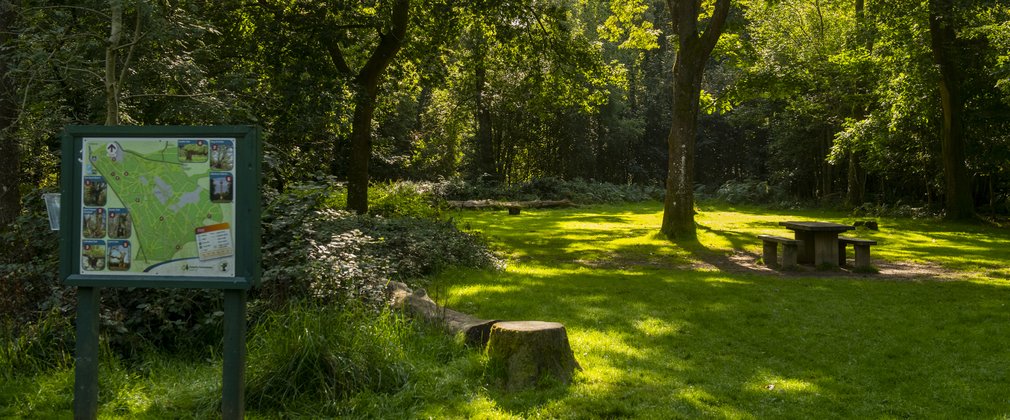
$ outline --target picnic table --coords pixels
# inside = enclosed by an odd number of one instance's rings
[[[831,266],[835,267],[839,266],[839,254],[838,237],[840,233],[855,229],[853,226],[827,222],[783,221],[778,224],[795,232],[795,239],[802,241],[798,249],[797,262],[802,263],[812,263],[819,267]]]

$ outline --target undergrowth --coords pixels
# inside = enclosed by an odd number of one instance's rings
[[[384,287],[391,280],[420,284],[425,276],[453,266],[489,268],[500,264],[480,237],[460,231],[451,221],[443,219],[439,199],[429,190],[410,183],[378,184],[371,191],[373,214],[357,215],[342,210],[346,201],[346,189],[325,179],[321,182],[293,185],[282,193],[266,188],[263,195],[264,211],[262,222],[262,286],[251,294],[253,316],[270,308],[283,308],[289,301],[309,299],[340,306],[348,302],[361,303],[377,308],[384,305]],[[52,321],[73,318],[76,304],[74,288],[64,286],[58,278],[58,233],[49,230],[40,191],[25,195],[25,211],[13,224],[0,228],[0,239],[9,244],[0,255],[0,335],[6,345],[1,351],[20,355],[39,342],[49,342],[52,335],[72,336],[72,325]],[[222,325],[222,293],[211,289],[164,289],[104,288],[101,297],[100,321],[103,337],[114,353],[130,358],[153,347],[170,353],[217,345]],[[59,366],[47,356],[39,364],[45,366]]]
[[[336,408],[341,401],[358,392],[367,391],[382,393],[394,392],[405,385],[409,379],[413,368],[407,354],[407,343],[413,336],[404,318],[386,311],[375,312],[362,308],[338,308],[305,304],[297,305],[287,310],[271,313],[253,329],[249,343],[249,369],[247,389],[247,402],[250,408],[284,411],[287,406],[309,403],[320,404],[330,409]]]
[[[613,184],[580,179],[568,180],[550,177],[511,184],[503,184],[486,180],[468,181],[460,179],[453,179],[429,184],[429,188],[439,197],[449,200],[493,199],[500,200],[570,200],[579,204],[589,204],[658,201],[663,199],[664,191],[661,187],[654,185],[624,184]]]

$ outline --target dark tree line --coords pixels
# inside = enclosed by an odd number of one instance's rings
[[[994,1],[933,0],[916,5],[857,0],[831,2],[746,0],[706,2],[657,1],[389,0],[346,1],[238,0],[86,0],[82,1],[2,0],[0,12],[0,163],[14,175],[0,178],[0,221],[9,221],[19,212],[22,195],[55,183],[59,129],[68,124],[258,124],[265,128],[268,183],[277,188],[328,173],[348,182],[350,209],[367,212],[367,184],[373,180],[463,178],[489,183],[516,183],[549,176],[666,185],[667,200],[663,231],[673,237],[693,237],[694,192],[733,182],[763,182],[796,198],[835,201],[857,206],[867,202],[933,204],[944,208],[948,217],[972,217],[978,211],[1007,213],[1010,200],[1010,6]]]

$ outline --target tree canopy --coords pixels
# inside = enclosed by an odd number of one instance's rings
[[[349,184],[351,209],[366,212],[369,181],[463,179],[495,185],[508,185],[548,177],[671,186],[666,197],[680,204],[663,232],[693,232],[694,195],[742,183],[759,184],[788,198],[858,206],[902,203],[933,208],[955,218],[1010,212],[1010,8],[1000,1],[935,0],[907,3],[860,0],[823,1],[493,0],[454,2],[439,0],[298,1],[117,0],[0,2],[0,154],[15,175],[0,182],[0,222],[17,214],[22,196],[55,184],[59,132],[66,124],[258,124],[265,131],[267,183],[280,190],[298,180],[332,176]]]

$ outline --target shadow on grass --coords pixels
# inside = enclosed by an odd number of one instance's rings
[[[525,417],[561,407],[575,414],[604,417],[727,416],[811,415],[830,413],[844,417],[889,415],[916,416],[940,413],[998,414],[1002,408],[986,398],[1000,394],[1010,382],[1001,366],[1010,355],[1010,339],[999,333],[1009,320],[1004,304],[1010,296],[1007,288],[973,283],[872,283],[856,281],[788,280],[709,273],[620,273],[562,269],[553,274],[508,273],[471,280],[468,285],[514,284],[520,287],[507,292],[488,287],[476,294],[456,294],[451,301],[479,300],[478,317],[559,321],[567,326],[577,359],[587,369],[572,387],[516,395],[492,391],[489,396],[506,411]],[[566,411],[541,413],[550,416]]]
[[[994,282],[868,282],[857,279],[766,276],[747,271],[691,269],[696,260],[719,268],[728,250],[709,248],[700,243],[672,244],[656,238],[638,217],[653,214],[656,210],[623,212],[593,208],[604,216],[567,213],[535,215],[522,221],[482,220],[480,227],[505,249],[513,249],[520,264],[503,273],[467,272],[443,276],[449,291],[448,307],[464,306],[482,318],[558,321],[566,325],[576,357],[585,369],[572,386],[515,394],[491,390],[486,395],[507,412],[523,417],[885,417],[958,416],[968,412],[984,418],[1005,414],[1005,390],[1010,381],[1003,362],[1010,357],[1010,338],[1004,327],[1010,324],[1010,287]],[[703,231],[726,239],[735,249],[747,246],[751,230],[768,226],[763,222],[744,222],[752,225],[740,230],[701,226]],[[960,243],[981,247],[1001,247],[1010,241],[1004,231],[995,237],[969,237]],[[626,264],[581,265],[578,253],[630,262]],[[895,235],[919,235],[911,225],[896,233],[872,233],[894,241]],[[658,255],[670,264],[636,264],[636,260]],[[624,223],[625,227],[606,230],[599,225]],[[956,226],[942,235],[962,236]]]

